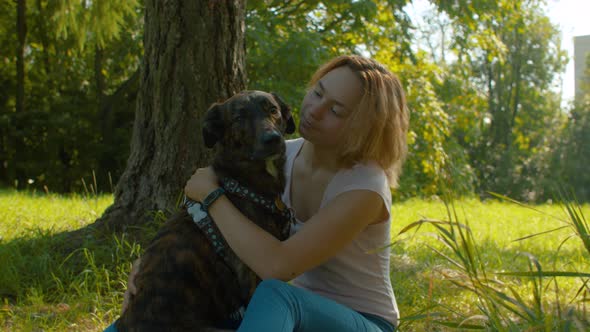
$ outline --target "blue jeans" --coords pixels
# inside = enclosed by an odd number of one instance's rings
[[[396,329],[391,323],[380,317],[365,313],[358,312],[334,301],[311,292],[291,285],[285,282],[273,279],[261,281],[256,289],[237,332],[296,332],[312,332],[316,331],[325,332],[335,331],[340,332],[391,332]],[[113,323],[103,332],[118,332]],[[229,327],[234,324],[225,324]]]
[[[238,332],[294,332],[333,331],[344,332],[348,331],[355,332],[391,332],[396,329],[391,323],[380,317],[356,311],[334,301],[311,292],[291,285],[282,281],[270,279],[262,281],[258,286],[248,306]]]

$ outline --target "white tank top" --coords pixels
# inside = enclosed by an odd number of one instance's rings
[[[294,285],[311,291],[345,305],[357,311],[377,315],[397,326],[399,314],[390,279],[390,252],[389,247],[378,250],[390,244],[391,202],[391,194],[385,172],[376,164],[356,165],[349,169],[340,170],[326,187],[320,207],[324,206],[333,198],[339,194],[347,191],[361,189],[374,191],[382,197],[387,211],[387,218],[379,223],[368,225],[347,247],[324,263],[300,275],[292,281]],[[286,186],[282,198],[285,204],[291,208],[291,177],[294,160],[303,145],[304,139],[287,140],[287,158],[285,166],[286,180]],[[304,224],[298,220],[291,230],[291,234],[296,233]]]

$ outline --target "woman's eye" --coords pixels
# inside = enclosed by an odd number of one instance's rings
[[[345,113],[343,109],[336,107],[331,107],[330,111],[338,117],[343,117]]]
[[[314,94],[319,97],[321,97],[322,96],[320,92],[317,90],[313,90]]]

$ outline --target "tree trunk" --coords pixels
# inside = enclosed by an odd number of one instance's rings
[[[25,108],[25,80],[24,57],[24,53],[26,41],[27,28],[26,23],[26,0],[17,0],[17,35],[18,39],[16,68],[17,70],[17,82],[16,105],[16,112],[23,112]]]
[[[98,113],[101,111],[104,106],[105,92],[105,78],[103,72],[103,64],[104,50],[97,44],[95,45],[94,60],[94,70],[96,90],[96,101]]]
[[[201,122],[205,112],[212,103],[226,98],[245,87],[245,1],[235,0],[220,1],[190,0],[146,0],[145,7],[144,59],[142,64],[130,156],[125,170],[115,189],[115,201],[96,222],[94,226],[115,230],[123,230],[130,225],[140,225],[153,219],[154,213],[160,211],[166,213],[174,209],[185,183],[196,168],[210,163],[211,154],[204,146],[201,133]]]
[[[50,42],[48,37],[46,21],[47,17],[44,9],[41,0],[37,0],[36,4],[38,12],[37,19],[37,27],[39,34],[43,51],[42,53],[42,57],[44,65],[46,83],[50,92],[48,99],[48,103],[50,106],[53,105],[53,89],[54,85],[50,61],[49,48]]]

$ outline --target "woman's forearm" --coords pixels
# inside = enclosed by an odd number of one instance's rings
[[[229,200],[226,196],[222,196],[210,206],[209,213],[225,238],[231,248],[242,261],[248,266],[262,279],[266,279],[273,278],[287,281],[296,276],[288,272],[284,271],[283,264],[286,258],[282,251],[282,242],[266,232],[244,216]]]
[[[248,219],[223,195],[213,202],[208,209],[210,215],[237,256],[259,276],[263,279],[273,278],[288,281],[324,262],[335,255],[353,240],[369,224],[382,220],[383,202],[379,194],[369,190],[353,190],[337,196],[305,222],[305,226],[287,240],[280,241]],[[219,187],[213,168],[208,167],[197,170],[189,180],[185,188],[186,195],[193,200],[202,202],[208,195]]]

